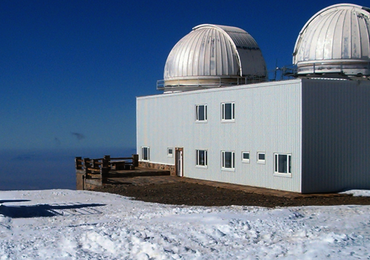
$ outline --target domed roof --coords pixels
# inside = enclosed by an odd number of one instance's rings
[[[184,87],[188,90],[192,88],[207,87],[212,87],[228,85],[245,84],[248,80],[256,79],[265,81],[266,77],[266,65],[259,46],[251,35],[242,29],[234,27],[207,24],[203,24],[195,27],[174,46],[169,55],[166,62],[164,72],[164,88],[169,87],[181,88]]]
[[[293,63],[297,65],[299,75],[335,73],[333,74],[344,74],[348,76],[355,76],[370,75],[370,9],[352,4],[337,4],[325,8],[317,13],[305,24],[298,37],[295,46],[293,56]]]

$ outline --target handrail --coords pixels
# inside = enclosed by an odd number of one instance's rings
[[[166,91],[187,90],[185,89],[193,90],[194,88],[198,89],[202,89],[213,88],[224,86],[233,86],[266,81],[266,78],[262,76],[261,77],[257,76],[242,76],[244,77],[236,76],[225,77],[211,76],[205,76],[203,77],[185,77],[181,79],[165,80],[158,80],[156,86],[158,90]]]
[[[93,159],[89,158],[75,157],[75,169],[78,170],[84,170],[86,174],[92,171],[91,170],[91,169],[98,170],[104,168],[108,168],[110,171],[111,169],[112,164],[116,165],[119,163],[124,163],[127,165],[131,165],[133,169],[134,167],[138,167],[138,155],[133,153],[132,157],[118,157],[112,158],[108,155],[107,155],[102,158],[95,158]],[[131,160],[131,162],[127,162],[126,160]]]

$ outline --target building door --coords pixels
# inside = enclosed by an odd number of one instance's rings
[[[183,148],[175,148],[175,161],[176,175],[180,177],[184,176],[183,175]]]

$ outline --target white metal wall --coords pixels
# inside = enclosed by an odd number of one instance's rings
[[[300,192],[301,186],[301,80],[291,80],[289,81],[273,82],[245,85],[236,87],[224,88],[169,94],[164,94],[137,98],[137,148],[141,160],[141,146],[150,146],[150,161],[167,164],[174,164],[174,157],[167,157],[167,148],[184,147],[184,176],[194,178],[256,186]],[[292,153],[292,177],[281,177],[273,175],[273,152]],[[221,123],[221,102],[235,102],[235,122]],[[221,170],[221,150],[235,151],[235,171]],[[200,168],[195,166],[195,149],[203,149],[208,150],[208,168]],[[208,123],[195,122],[195,105],[206,104],[208,109]],[[257,164],[256,155],[258,151],[264,151],[266,155],[266,164]],[[250,151],[250,164],[241,163],[241,151]]]
[[[303,108],[303,137],[302,180],[303,184],[302,191],[306,193],[339,191],[349,189],[370,189],[370,108],[370,81],[365,81],[302,80]]]

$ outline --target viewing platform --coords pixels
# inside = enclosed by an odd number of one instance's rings
[[[133,153],[132,157],[122,157],[112,158],[108,155],[106,155],[102,158],[95,158],[93,159],[89,158],[75,157],[76,181],[76,190],[89,190],[96,186],[101,186],[105,184],[123,184],[127,183],[127,178],[146,176],[162,176],[171,175],[171,171],[167,170],[148,168],[139,166],[138,155]]]

